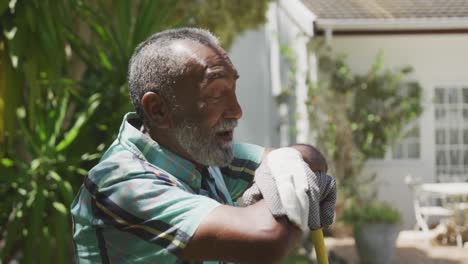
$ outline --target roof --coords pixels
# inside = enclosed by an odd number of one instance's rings
[[[316,15],[318,19],[401,19],[424,18],[468,18],[468,0],[302,0],[303,3]]]
[[[336,31],[345,31],[360,30],[364,31],[375,30],[439,30],[468,29],[468,0],[300,0],[310,11],[316,15],[316,25],[318,30],[322,30],[328,28],[332,28]]]

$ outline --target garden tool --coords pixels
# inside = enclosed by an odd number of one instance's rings
[[[318,264],[328,264],[328,258],[326,248],[325,246],[323,232],[321,228],[320,229],[316,229],[311,231],[311,236],[314,246],[316,254]]]
[[[334,217],[334,212],[336,200],[336,183],[334,179],[325,173],[319,172],[315,173],[310,169],[309,165],[304,162],[301,155],[297,150],[290,148],[281,148],[273,151],[269,153],[266,159],[256,171],[255,175],[254,184],[243,194],[243,201],[244,205],[249,205],[254,203],[263,198],[272,213],[275,217],[285,216],[305,232],[312,229],[312,237],[317,255],[320,264],[328,262],[323,236],[322,226],[327,226],[332,224]]]

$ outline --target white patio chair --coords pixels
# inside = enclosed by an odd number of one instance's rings
[[[434,217],[443,218],[448,218],[453,216],[454,212],[451,210],[437,205],[436,199],[444,197],[437,197],[433,194],[426,193],[420,190],[421,180],[420,178],[414,178],[410,175],[405,176],[405,182],[408,186],[412,193],[413,197],[413,202],[416,221],[415,229],[421,229],[424,234],[427,243],[430,244],[430,240],[431,236],[430,232],[429,223],[430,218]]]

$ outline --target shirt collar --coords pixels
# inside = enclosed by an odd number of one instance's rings
[[[165,148],[148,136],[143,133],[136,127],[131,124],[135,124],[141,126],[142,123],[137,114],[133,112],[125,114],[117,139],[120,143],[126,147],[136,155],[163,170],[187,184],[193,189],[198,192],[201,186],[201,175],[194,165],[194,164]]]

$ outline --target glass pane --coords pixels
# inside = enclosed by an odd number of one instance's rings
[[[400,143],[398,143],[394,145],[392,151],[392,158],[395,159],[400,159],[404,158],[403,155],[403,145]]]
[[[464,129],[463,132],[463,142],[464,144],[468,144],[468,129]]]
[[[448,103],[450,104],[454,104],[458,103],[459,99],[458,101],[458,92],[457,90],[459,89],[453,88],[449,88],[448,91]]]
[[[458,109],[454,108],[451,108],[449,111],[449,118],[453,120],[458,120],[459,118],[459,114],[460,114]]]
[[[435,88],[434,101],[435,104],[441,104],[445,101],[444,98],[445,98],[444,89],[442,88]]]
[[[446,131],[441,129],[437,129],[436,132],[436,144],[441,145],[446,144],[446,138],[445,134],[446,136]],[[468,137],[468,132],[467,135]],[[468,138],[467,139],[468,141]]]
[[[442,150],[440,150],[436,152],[436,164],[439,165],[446,165],[447,163],[446,156],[446,152]]]
[[[442,173],[438,175],[438,181],[442,182],[446,182],[450,181],[450,179],[451,169],[449,168],[445,169],[441,172]]]
[[[449,133],[449,135],[450,141],[449,139],[450,144],[459,144],[459,139],[458,134],[459,136],[459,131],[454,129],[451,129]]]
[[[450,150],[450,164],[453,165],[457,165],[461,164],[461,151],[457,150]]]
[[[441,120],[445,118],[446,113],[445,109],[440,108],[436,108],[435,111],[435,119],[437,120]]]
[[[412,143],[408,144],[408,158],[415,158],[415,159],[420,157],[420,147],[419,143]]]
[[[466,165],[468,165],[468,149],[465,149],[464,152],[464,156],[463,160],[464,160],[463,164]]]
[[[463,87],[462,90],[463,99],[463,103],[468,103],[468,87]]]
[[[466,108],[464,108],[463,111],[463,118],[464,120],[468,120],[468,109]]]

